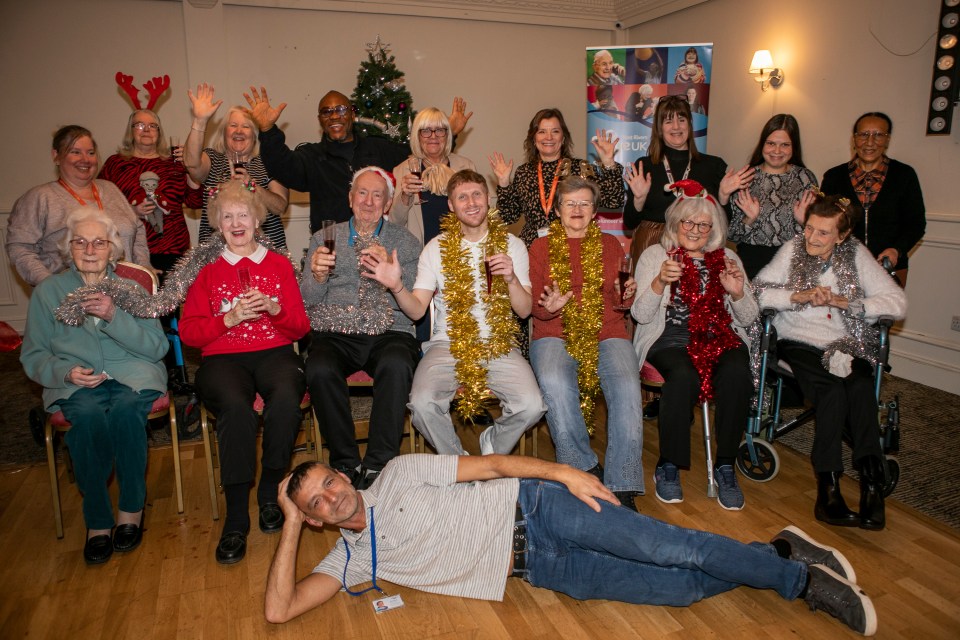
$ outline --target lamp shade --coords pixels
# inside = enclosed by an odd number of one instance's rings
[[[769,50],[757,50],[754,54],[749,70],[749,73],[754,74],[762,73],[763,69],[773,69],[774,67],[771,54]]]

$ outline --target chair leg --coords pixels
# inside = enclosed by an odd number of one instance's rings
[[[46,451],[51,487],[51,494],[55,520],[56,534],[58,539],[62,539],[64,535],[57,474],[56,469],[56,462],[53,444],[53,430],[49,415],[45,422],[44,430]]]
[[[403,429],[404,437],[407,437],[409,442],[409,453],[416,453],[417,451],[415,431],[412,427],[411,420],[409,413],[406,412]]]
[[[701,406],[703,417],[703,424],[707,477],[707,496],[713,498],[718,496],[718,486],[714,477],[714,468],[712,452],[712,442],[709,413],[709,406],[707,402],[703,402]]]
[[[531,450],[533,458],[539,458],[538,451],[538,440],[539,432],[543,422],[539,422],[534,425],[532,432],[532,439]]]
[[[171,396],[169,407],[169,413],[171,436],[171,440],[175,478],[175,487],[177,502],[177,513],[181,514],[184,512],[182,479],[178,429],[175,404]]]
[[[215,521],[219,519],[219,512],[213,463],[213,451],[211,445],[211,435],[209,427],[209,417],[205,406],[201,403],[200,411],[201,427],[203,438],[211,504],[212,516]]]

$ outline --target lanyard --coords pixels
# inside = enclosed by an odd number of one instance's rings
[[[675,183],[675,181],[666,155],[664,155],[663,162],[667,177],[667,184],[670,185]],[[692,153],[691,155],[681,180],[686,180],[688,177],[691,169],[692,161]]]
[[[87,204],[62,178],[57,181],[81,206],[85,206]],[[97,188],[95,182],[91,182],[91,188],[99,209],[103,210],[102,202]]]
[[[347,540],[343,539],[344,546],[346,551],[346,562],[344,568],[342,580],[343,587],[345,592],[352,596],[359,596],[371,590],[375,590],[382,594],[385,592],[378,586],[376,577],[377,565],[377,557],[375,527],[373,509],[372,505],[369,509],[370,529],[372,556],[372,586],[360,591],[351,591],[346,584],[346,580],[347,568],[350,560],[351,554]]]
[[[538,176],[539,196],[544,215],[548,222],[553,205],[560,174],[559,167],[559,160],[555,169],[550,191],[549,198],[546,195],[543,174],[543,161],[538,162]]]
[[[356,231],[353,224],[354,218],[352,217],[348,220],[349,234],[348,246],[355,246],[355,240],[359,235]],[[378,237],[383,227],[384,219],[381,217],[377,227],[373,233],[373,237]]]

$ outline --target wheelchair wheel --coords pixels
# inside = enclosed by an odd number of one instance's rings
[[[757,457],[757,462],[755,466],[751,460],[749,448],[745,440],[741,443],[736,461],[737,467],[746,479],[757,482],[768,482],[778,475],[780,468],[780,462],[779,457],[774,446],[761,438],[755,437],[753,441]]]
[[[892,456],[886,456],[886,460],[888,471],[888,480],[884,484],[882,492],[885,498],[890,496],[894,491],[900,479],[900,466],[897,459]]]

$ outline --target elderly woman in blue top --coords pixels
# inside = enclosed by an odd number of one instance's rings
[[[113,551],[131,551],[141,543],[147,450],[145,423],[152,404],[166,389],[166,371],[161,361],[169,346],[158,320],[136,318],[116,307],[109,296],[94,293],[81,303],[87,317],[78,328],[59,322],[53,313],[65,296],[80,287],[117,277],[112,268],[122,251],[116,223],[95,207],[83,207],[68,215],[66,222],[67,231],[62,248],[68,269],[41,282],[31,297],[21,358],[27,376],[43,386],[43,403],[49,412],[61,411],[72,426],[65,437],[74,465],[77,484],[83,496],[83,516],[88,529],[83,559],[89,564],[106,563]],[[107,483],[115,467],[120,490],[118,525],[110,538],[115,523]]]

